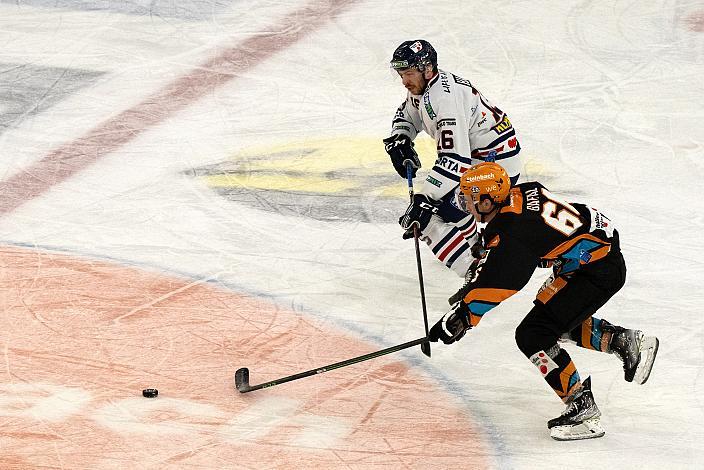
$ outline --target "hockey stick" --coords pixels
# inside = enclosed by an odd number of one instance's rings
[[[415,248],[421,300],[426,338],[429,334],[426,302],[425,297],[423,276],[419,245],[419,230],[417,225],[413,225],[413,231]],[[405,164],[406,164],[408,187],[410,202],[413,203],[414,194],[412,168],[410,160],[406,160]],[[431,356],[431,351],[429,343],[426,342],[421,344],[421,349],[424,354],[429,357]]]
[[[239,368],[235,374],[235,383],[237,390],[241,393],[246,393],[252,391],[270,387],[306,377],[319,374],[368,360],[405,349],[421,344],[428,344],[428,338],[424,337],[398,345],[332,364],[292,375],[256,385],[250,385],[249,380],[249,368]]]

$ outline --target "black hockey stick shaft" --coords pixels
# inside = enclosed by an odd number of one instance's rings
[[[429,335],[428,319],[427,310],[424,287],[424,283],[420,253],[419,242],[420,231],[417,225],[413,225],[413,231],[418,274],[420,289],[420,293],[426,337]],[[408,187],[410,202],[413,203],[414,194],[412,168],[411,163],[408,159],[405,163],[406,164]],[[425,343],[421,344],[421,349],[424,354],[429,357],[431,356],[431,351],[429,343]]]
[[[392,353],[418,345],[427,344],[428,338],[424,337],[401,344],[367,354],[321,367],[274,380],[260,384],[254,385],[249,385],[249,368],[243,368],[238,369],[235,374],[235,385],[239,392],[244,393],[274,386],[337,369]]]

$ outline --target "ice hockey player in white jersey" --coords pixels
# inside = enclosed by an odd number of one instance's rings
[[[399,221],[405,232],[403,238],[413,238],[413,225],[418,226],[422,238],[439,260],[459,275],[463,277],[472,261],[471,248],[476,241],[477,227],[474,218],[457,207],[455,199],[461,174],[473,164],[485,161],[497,161],[507,170],[513,183],[517,181],[522,168],[519,143],[514,129],[507,115],[488,100],[467,80],[451,73],[438,69],[436,50],[425,40],[404,41],[393,53],[391,66],[401,77],[403,85],[408,91],[406,99],[397,110],[392,123],[391,137],[384,139],[385,148],[399,176],[407,178],[406,162],[411,161],[413,178],[421,164],[412,142],[422,130],[436,140],[437,159],[425,178],[424,186],[414,194],[413,200]]]

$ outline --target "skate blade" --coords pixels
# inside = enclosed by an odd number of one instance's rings
[[[641,359],[636,369],[634,376],[634,381],[639,384],[644,384],[649,378],[659,346],[659,340],[653,336],[646,336],[641,340],[640,349]]]
[[[556,440],[561,441],[582,440],[586,439],[599,438],[605,435],[605,431],[601,426],[599,418],[594,418],[575,425],[570,425],[558,426],[551,428],[551,437]]]

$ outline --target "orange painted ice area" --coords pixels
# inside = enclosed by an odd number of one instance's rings
[[[252,383],[258,383],[370,352],[384,346],[367,343],[261,299],[230,292],[221,287],[111,263],[15,247],[1,247],[0,251],[2,379],[0,385],[0,468],[10,468],[396,468],[487,468],[487,451],[479,431],[462,405],[396,354],[264,390],[241,394],[234,390],[232,378],[237,367],[250,366]],[[142,388],[159,388],[159,398],[141,398]],[[398,338],[398,344],[413,338]]]

